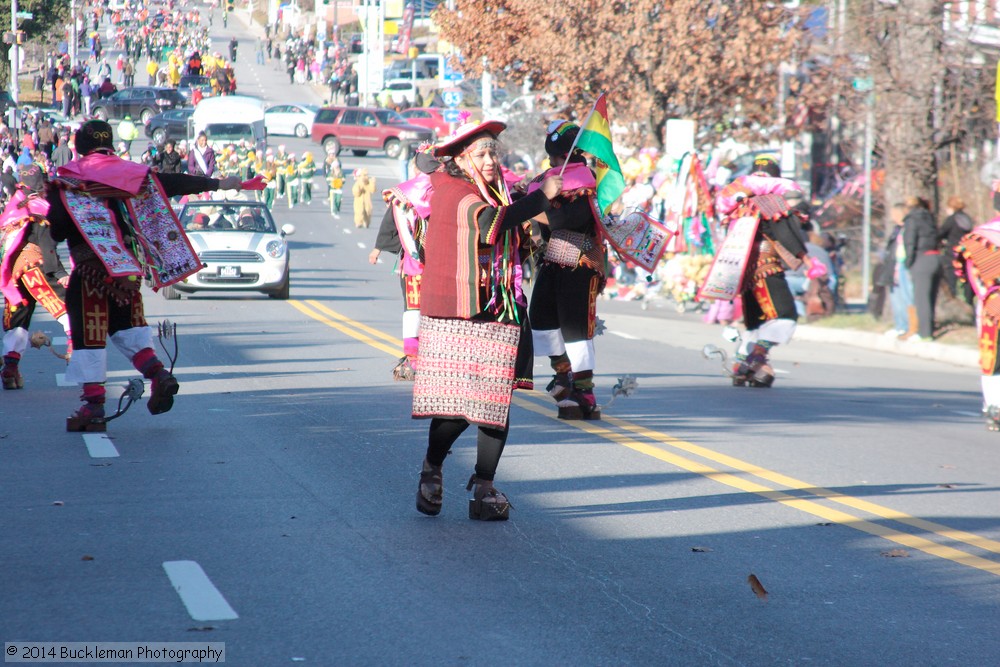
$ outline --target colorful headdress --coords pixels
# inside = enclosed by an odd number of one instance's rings
[[[546,153],[551,157],[563,156],[569,153],[580,130],[579,126],[571,122],[564,120],[555,120],[550,123],[546,131],[545,148]]]

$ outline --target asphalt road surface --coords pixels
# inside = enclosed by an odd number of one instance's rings
[[[78,388],[61,386],[64,364],[46,350],[29,350],[22,363],[27,387],[0,395],[0,500],[2,506],[0,637],[4,642],[225,642],[228,664],[261,667],[281,665],[1000,665],[1000,437],[982,427],[976,370],[836,345],[797,341],[774,352],[778,381],[770,390],[735,389],[700,348],[724,340],[694,315],[618,302],[598,304],[609,330],[597,340],[597,384],[606,419],[599,422],[560,422],[551,401],[541,393],[518,393],[497,485],[513,499],[511,521],[492,525],[468,520],[465,484],[475,459],[474,438],[466,434],[446,461],[444,511],[435,519],[416,513],[414,499],[428,424],[409,419],[410,384],[392,381],[390,370],[400,354],[401,296],[391,257],[373,267],[366,262],[384,206],[378,203],[372,229],[354,230],[347,195],[342,219],[331,218],[319,186],[314,204],[290,210],[278,201],[277,223],[294,222],[290,301],[253,294],[197,295],[174,302],[146,293],[147,318],[178,324],[180,393],[171,412],[151,417],[141,403],[110,425],[106,438],[64,432],[64,419],[78,406]],[[256,66],[246,23],[214,24],[221,47],[233,33],[243,39],[237,68],[241,88],[281,101],[320,101],[308,87],[294,86],[271,64]],[[344,157],[345,169],[367,166],[383,188],[399,180],[400,164],[375,153],[365,158]],[[136,374],[112,348],[109,396]],[[609,405],[612,385],[631,373],[639,389]],[[34,327],[58,336],[56,323],[39,314]],[[298,154],[310,143],[272,138]],[[550,374],[540,358],[535,371],[542,387]],[[759,596],[747,580],[752,574],[768,593]]]

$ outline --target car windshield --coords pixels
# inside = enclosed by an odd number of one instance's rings
[[[270,213],[265,206],[250,202],[206,202],[187,203],[178,217],[187,231],[204,231],[276,233],[276,228]]]
[[[383,123],[407,123],[406,119],[401,116],[398,112],[391,110],[377,110],[375,113],[379,120]]]
[[[253,139],[253,130],[251,125],[244,123],[221,123],[206,125],[205,130],[207,137],[214,142],[237,141],[244,138]]]

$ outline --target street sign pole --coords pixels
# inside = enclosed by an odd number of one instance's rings
[[[17,0],[11,0],[11,29],[14,35],[14,41],[11,46],[10,52],[11,56],[10,77],[10,89],[13,106],[16,107],[19,100],[19,89],[18,74],[20,57],[19,50],[19,45],[17,42],[18,26],[17,22],[18,18],[18,4]]]
[[[71,65],[75,66],[78,56],[78,35],[76,11],[76,0],[71,0],[71,8],[70,45]]]

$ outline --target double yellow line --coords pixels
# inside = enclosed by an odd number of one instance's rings
[[[962,550],[954,545],[965,545],[984,552],[1000,555],[1000,542],[903,513],[881,505],[814,485],[718,452],[615,417],[604,415],[603,422],[587,421],[566,421],[562,423],[738,490],[757,495],[834,523],[846,526],[928,554],[1000,576],[1000,562]],[[287,302],[304,314],[353,338],[396,357],[402,355],[402,340],[342,315],[315,300],[293,301]],[[525,394],[514,394],[513,403],[525,409],[555,420],[553,408],[545,396],[536,391]],[[863,516],[868,515],[914,529],[922,533],[905,532]],[[701,461],[681,455],[678,451],[724,466],[730,471],[719,469]],[[839,507],[849,508],[861,514],[850,513]]]

